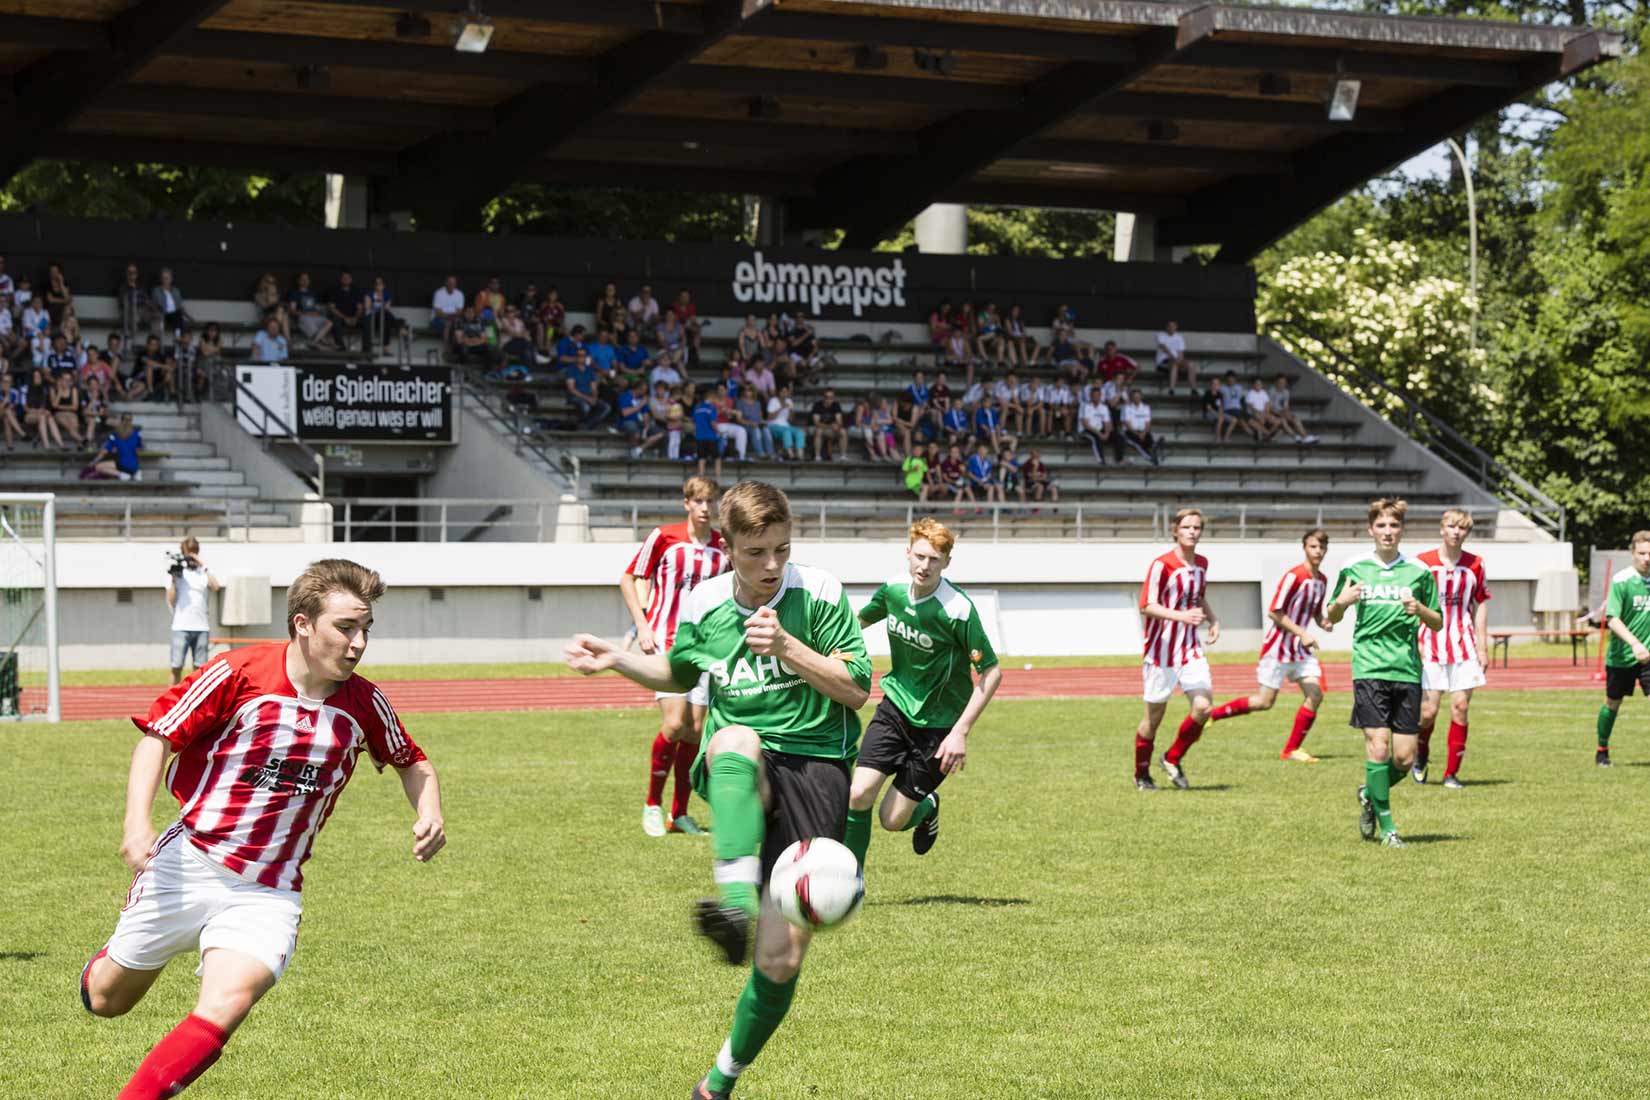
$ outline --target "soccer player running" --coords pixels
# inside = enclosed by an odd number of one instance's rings
[[[884,696],[867,727],[852,779],[845,842],[864,867],[871,831],[871,813],[886,781],[895,778],[878,815],[886,831],[912,831],[912,847],[919,857],[931,849],[939,833],[939,784],[965,766],[967,737],[1002,681],[1001,669],[972,599],[942,576],[949,564],[956,536],[938,520],[924,517],[910,527],[906,573],[884,582],[858,614],[862,627],[886,619],[893,668],[881,678]]]
[[[711,479],[695,475],[683,484],[684,523],[654,528],[623,573],[618,584],[634,625],[638,647],[644,655],[668,651],[675,637],[679,613],[687,594],[703,582],[726,571],[728,564],[725,542],[710,525],[710,513],[718,488]],[[701,835],[704,831],[687,812],[691,789],[690,770],[698,751],[709,700],[702,681],[687,692],[656,692],[662,724],[650,751],[649,783],[641,823],[647,836],[660,837],[668,831]],[[665,819],[661,804],[664,782],[675,773],[670,817]]]
[[[1369,505],[1368,528],[1375,545],[1373,552],[1341,568],[1325,618],[1337,624],[1354,604],[1358,607],[1353,638],[1354,703],[1350,725],[1364,731],[1366,751],[1365,782],[1356,789],[1360,810],[1360,832],[1365,840],[1375,840],[1378,826],[1381,843],[1388,847],[1405,847],[1394,826],[1390,805],[1390,790],[1394,780],[1400,780],[1414,761],[1420,724],[1421,662],[1416,638],[1421,625],[1437,631],[1443,624],[1433,572],[1399,552],[1407,507],[1403,499],[1381,498]]]
[[[229,1037],[281,976],[295,949],[301,911],[302,866],[365,748],[376,767],[394,766],[415,813],[411,855],[423,863],[446,844],[436,773],[376,686],[354,673],[373,625],[372,605],[385,591],[378,574],[346,559],[313,562],[288,588],[289,642],[250,646],[216,658],[162,695],[136,724],[143,734],[131,758],[121,855],[135,874],[112,936],[81,972],[81,994],[86,1010],[100,1017],[118,1017],[137,1005],[173,957],[199,948],[201,988],[193,1011],[152,1049],[121,1092],[119,1100],[155,1100],[175,1096],[218,1060]],[[150,809],[163,775],[181,807],[180,819],[156,838]]]
[[[1157,790],[1149,771],[1155,736],[1175,687],[1180,686],[1191,707],[1162,763],[1175,787],[1184,790],[1190,786],[1181,761],[1188,750],[1201,736],[1212,707],[1212,683],[1210,669],[1199,642],[1198,627],[1208,625],[1210,645],[1218,640],[1221,627],[1206,598],[1207,559],[1195,552],[1205,526],[1200,510],[1184,507],[1175,513],[1172,523],[1176,546],[1152,562],[1141,590],[1140,607],[1144,622],[1143,692],[1144,714],[1136,732],[1134,785],[1141,791]]]
[[[1331,626],[1322,615],[1327,583],[1320,569],[1330,541],[1326,531],[1315,527],[1302,537],[1305,561],[1286,572],[1278,583],[1267,612],[1271,624],[1263,639],[1256,673],[1259,691],[1253,695],[1233,699],[1213,709],[1210,722],[1272,709],[1285,680],[1299,684],[1304,700],[1294,716],[1293,728],[1279,759],[1310,763],[1318,760],[1302,747],[1323,700],[1322,674],[1317,655],[1318,641],[1309,628],[1314,624],[1327,631]]]
[[[1426,783],[1431,739],[1444,693],[1450,695],[1450,721],[1447,737],[1447,760],[1443,786],[1448,789],[1463,789],[1459,771],[1467,744],[1469,708],[1473,690],[1487,683],[1482,655],[1490,596],[1482,558],[1462,549],[1473,527],[1472,517],[1462,509],[1448,509],[1441,518],[1442,547],[1419,554],[1418,561],[1433,573],[1444,621],[1443,629],[1436,631],[1423,627],[1418,637],[1423,663],[1423,686],[1417,754],[1410,773],[1416,783]]]
[[[1650,529],[1633,533],[1630,544],[1632,564],[1611,576],[1605,606],[1605,621],[1611,636],[1606,654],[1606,699],[1597,716],[1597,743],[1595,765],[1602,767],[1612,767],[1609,751],[1610,737],[1623,699],[1632,694],[1635,682],[1650,697]]]
[[[580,633],[566,649],[568,664],[586,675],[611,669],[654,691],[684,691],[708,671],[710,703],[704,744],[692,770],[694,786],[714,812],[714,875],[720,897],[703,899],[694,907],[697,926],[737,966],[749,956],[754,926],[754,967],[735,1009],[731,1032],[709,1072],[693,1089],[694,1100],[724,1099],[788,1012],[811,935],[787,922],[761,888],[777,857],[794,841],[819,837],[843,840],[850,788],[849,766],[861,733],[856,711],[868,701],[872,670],[857,620],[839,581],[820,569],[791,563],[791,511],[785,493],[766,483],[743,481],[726,492],[720,504],[720,525],[732,557],[732,570],[694,589],[680,613],[676,641],[665,654],[626,654],[607,641]]]

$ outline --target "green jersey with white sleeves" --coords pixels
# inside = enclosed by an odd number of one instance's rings
[[[734,595],[735,574],[728,572],[700,584],[689,593],[680,612],[676,636],[667,655],[673,678],[686,692],[707,672],[710,703],[702,745],[719,728],[738,724],[753,728],[767,751],[831,759],[851,759],[856,753],[861,728],[856,712],[820,692],[789,665],[775,657],[754,655],[746,643],[745,622],[757,609],[740,606]],[[776,612],[783,628],[795,641],[819,653],[846,663],[855,682],[867,690],[871,687],[871,665],[857,619],[838,579],[820,569],[787,563],[777,594],[765,604]]]
[[[1420,619],[1403,611],[1402,598],[1412,595],[1423,607],[1440,610],[1435,576],[1429,568],[1401,554],[1388,564],[1372,553],[1346,564],[1338,575],[1332,599],[1353,584],[1362,585],[1353,636],[1353,678],[1383,680],[1406,683],[1421,683],[1422,664],[1417,642]]]
[[[929,595],[913,599],[910,575],[900,575],[882,583],[858,616],[866,624],[886,619],[893,668],[881,680],[883,692],[914,726],[925,728],[950,728],[959,720],[971,697],[974,687],[971,669],[983,671],[999,663],[974,604],[964,591],[943,578]]]
[[[1620,620],[1641,643],[1650,645],[1650,579],[1640,574],[1630,565],[1611,576],[1606,605],[1606,618]],[[1605,663],[1608,668],[1636,668],[1638,664],[1631,647],[1611,632]]]

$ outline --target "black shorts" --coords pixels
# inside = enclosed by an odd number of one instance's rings
[[[1420,732],[1420,708],[1422,689],[1420,684],[1377,679],[1354,679],[1354,702],[1350,723],[1352,727],[1362,729],[1385,728],[1394,733],[1413,735]]]
[[[719,451],[719,440],[701,440],[695,439],[696,458],[700,460],[713,460],[717,458]]]
[[[1632,696],[1635,683],[1639,686],[1644,695],[1650,698],[1650,665],[1638,665],[1629,667],[1606,667],[1606,698],[1612,700],[1619,700]]]
[[[934,754],[951,729],[914,726],[886,696],[878,706],[866,728],[857,764],[894,777],[893,788],[914,801],[921,801],[942,783],[945,777]]]
[[[844,838],[850,788],[850,762],[772,752],[764,749],[762,759],[772,798],[766,821],[766,832],[761,854],[762,880],[766,883],[770,871],[784,850],[798,840],[825,837],[840,841]]]

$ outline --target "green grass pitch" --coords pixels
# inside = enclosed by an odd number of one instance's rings
[[[1634,699],[1617,728],[1615,770],[1590,763],[1595,694],[1490,692],[1476,700],[1466,792],[1402,784],[1393,807],[1410,849],[1389,852],[1358,840],[1353,790],[1361,775],[1361,739],[1344,725],[1348,697],[1337,695],[1307,745],[1326,759],[1312,767],[1276,761],[1292,709],[1215,725],[1186,761],[1195,789],[1140,795],[1127,784],[1136,704],[1122,700],[997,703],[977,729],[967,773],[948,783],[940,845],[919,861],[902,834],[873,836],[865,911],[851,924],[816,939],[790,1016],[736,1093],[751,1100],[1037,1098],[1623,1098],[1643,1087],[1650,1037],[1644,856],[1649,711]],[[718,1050],[745,973],[718,964],[688,930],[688,904],[710,888],[708,844],[690,837],[644,838],[637,822],[652,715],[648,711],[418,716],[410,724],[443,776],[450,847],[428,867],[410,860],[410,816],[397,783],[364,765],[309,862],[305,920],[294,965],[188,1097],[206,1100],[467,1098],[683,1098]],[[95,1021],[79,1008],[77,971],[111,930],[128,879],[116,856],[130,726],[101,723],[2,729],[4,889],[0,891],[0,1095],[63,1099],[113,1096],[151,1044],[193,1005],[192,957],[180,958],[133,1014]]]

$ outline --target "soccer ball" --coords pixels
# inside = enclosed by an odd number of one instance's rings
[[[853,853],[840,842],[826,838],[812,838],[794,842],[780,855],[770,875],[767,887],[770,899],[790,923],[805,931],[816,931],[842,923],[859,911],[864,899],[864,881]]]

